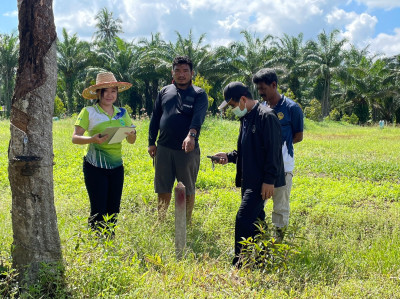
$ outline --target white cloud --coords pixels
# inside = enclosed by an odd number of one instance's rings
[[[378,21],[377,17],[364,13],[358,14],[354,12],[347,12],[341,9],[335,8],[332,12],[327,15],[326,18],[327,23],[333,25],[337,28],[344,28],[341,32],[341,36],[347,39],[349,43],[350,43],[359,47],[363,47],[367,46],[374,33],[375,27]]]
[[[18,15],[18,11],[16,10],[12,11],[6,12],[2,15],[4,16],[9,17],[17,17]]]
[[[228,31],[229,31],[233,28],[238,29],[243,28],[243,24],[240,23],[240,15],[241,14],[237,13],[233,15],[231,15],[226,17],[225,20],[220,20],[216,22],[220,25],[220,26]]]
[[[400,7],[400,1],[398,0],[356,0],[357,3],[366,5],[369,8],[379,8],[388,10]]]
[[[400,53],[400,28],[395,28],[394,30],[394,34],[392,35],[382,33],[380,34],[375,38],[371,40],[370,41],[370,50],[376,53],[383,53],[388,56],[399,55]]]
[[[325,16],[326,20],[328,24],[331,24],[337,26],[343,26],[356,19],[359,15],[354,12],[347,12],[343,9],[339,9],[335,7],[332,12],[331,12]]]
[[[349,24],[345,26],[346,30],[345,35],[349,40],[354,42],[355,43],[363,42],[362,41],[366,38],[372,35],[374,32],[375,27],[378,21],[376,17],[365,13],[363,13],[360,15]]]
[[[391,1],[387,0],[339,0],[335,1],[321,0],[260,0],[256,1],[252,0],[149,0],[54,0],[54,11],[58,34],[64,26],[69,33],[77,33],[81,39],[90,40],[95,32],[95,15],[104,7],[113,12],[114,17],[123,20],[122,27],[124,33],[120,36],[129,41],[144,37],[148,38],[151,34],[160,33],[163,39],[173,42],[176,38],[176,31],[186,36],[191,29],[196,40],[201,34],[206,33],[206,43],[213,45],[225,44],[237,40],[243,40],[240,30],[247,30],[259,37],[269,34],[280,37],[285,33],[292,36],[296,36],[300,33],[304,33],[304,40],[315,39],[322,29],[328,32],[333,29],[341,29],[342,35],[358,46],[363,46],[373,38],[378,20],[373,14],[373,7],[379,5],[387,9],[400,5],[400,0]],[[356,12],[349,9],[361,9],[356,3],[368,5],[370,9],[365,12]],[[383,41],[390,40],[383,35],[379,35]],[[394,38],[396,34],[386,36]]]

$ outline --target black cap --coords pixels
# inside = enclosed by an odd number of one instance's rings
[[[248,96],[250,93],[248,87],[241,82],[230,82],[224,89],[223,93],[224,97],[224,101],[222,102],[218,108],[220,110],[224,109],[227,106],[231,99],[237,99],[241,97],[242,96]]]

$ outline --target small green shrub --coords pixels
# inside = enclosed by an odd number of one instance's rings
[[[236,120],[238,119],[234,113],[232,111],[232,107],[230,106],[225,110],[224,114],[226,119],[231,120]]]
[[[209,93],[212,87],[210,83],[202,76],[199,74],[197,74],[193,82],[193,84],[201,88],[209,95]],[[210,96],[208,96],[208,107],[211,107],[213,104],[214,100],[215,99]]]
[[[290,245],[286,243],[280,243],[275,236],[275,230],[272,224],[269,224],[264,221],[259,221],[255,224],[259,233],[254,238],[250,237],[246,240],[240,242],[243,246],[240,263],[241,262],[243,268],[258,269],[267,272],[277,271],[282,268],[286,269],[289,261],[293,256],[299,253],[295,248],[294,245]]]
[[[54,109],[53,116],[59,117],[61,118],[64,114],[66,111],[66,109],[61,99],[57,96],[56,95],[54,102]]]
[[[329,114],[329,120],[335,121],[339,121],[340,119],[340,113],[336,108],[332,110]]]
[[[349,119],[350,123],[355,125],[359,123],[359,119],[358,116],[353,113],[352,114]]]
[[[133,112],[132,108],[127,104],[122,108],[126,109],[126,110],[128,114],[128,115],[132,116]]]
[[[17,274],[16,270],[11,268],[7,267],[1,263],[0,266],[0,297],[3,298],[18,298],[19,290],[19,288],[17,280]]]
[[[64,266],[60,263],[55,264],[50,264],[42,263],[40,266],[38,283],[31,285],[27,288],[27,293],[34,298],[68,298],[70,297],[66,290],[66,286],[64,278]]]
[[[344,114],[341,120],[348,123],[355,125],[359,123],[359,119],[358,116],[353,113],[352,112],[351,116],[349,116],[346,114]]]
[[[322,114],[322,110],[320,102],[316,99],[314,99],[316,98],[312,99],[309,106],[305,108],[304,113],[307,118],[316,121],[320,121],[321,119]]]

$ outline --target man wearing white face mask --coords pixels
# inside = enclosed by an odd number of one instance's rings
[[[215,155],[220,157],[219,164],[226,164],[230,162],[237,164],[236,186],[241,188],[242,199],[240,208],[236,216],[235,231],[235,256],[232,263],[240,268],[240,255],[242,238],[246,239],[257,234],[256,228],[254,224],[258,219],[265,220],[264,201],[272,197],[275,188],[280,187],[285,185],[284,165],[283,162],[281,140],[281,127],[275,112],[270,108],[260,105],[258,101],[254,100],[247,86],[240,82],[231,82],[224,89],[224,101],[218,108],[223,109],[228,105],[232,107],[232,112],[240,118],[240,130],[237,145],[237,149],[229,153],[220,152]]]

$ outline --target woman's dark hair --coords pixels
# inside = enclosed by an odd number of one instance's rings
[[[176,65],[181,64],[185,64],[189,65],[190,71],[194,70],[193,69],[193,63],[189,57],[187,56],[178,56],[176,57],[175,57],[172,64],[172,68],[174,69]]]

